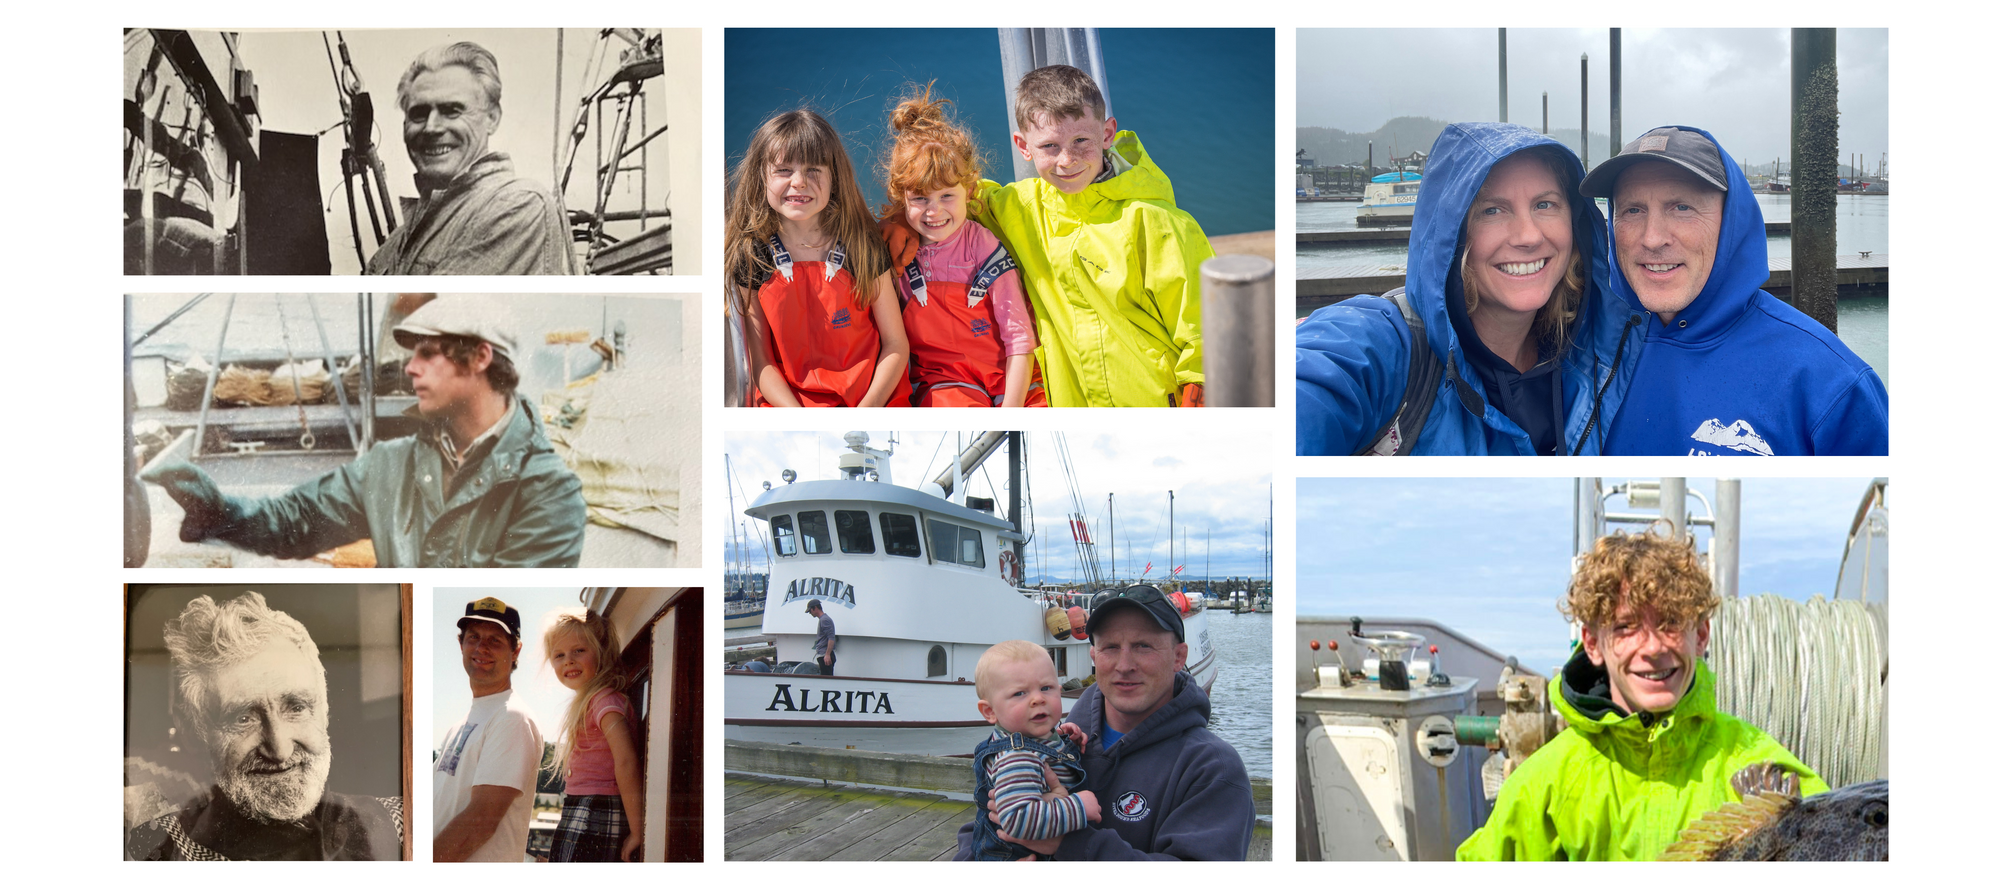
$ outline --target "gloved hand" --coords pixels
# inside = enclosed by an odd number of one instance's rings
[[[183,461],[172,461],[141,474],[142,480],[162,487],[172,499],[182,507],[186,514],[180,529],[180,539],[185,542],[198,542],[209,538],[216,532],[240,519],[235,501],[222,493],[211,477],[198,467]]]
[[[893,213],[880,221],[880,228],[885,239],[891,263],[892,274],[900,275],[902,271],[916,256],[921,243],[920,237],[901,213]]]
[[[1200,383],[1187,383],[1181,391],[1177,406],[1182,407],[1205,407],[1204,385]]]

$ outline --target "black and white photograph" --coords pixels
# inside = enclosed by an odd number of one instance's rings
[[[409,629],[411,587],[397,584],[240,586],[232,585],[132,584],[126,587],[123,823],[125,860],[220,861],[245,860],[410,860],[408,821],[411,703]]]
[[[127,275],[559,275],[700,274],[701,44],[699,28],[224,30],[129,28],[123,30],[123,254]]]
[[[694,397],[700,375],[695,299],[677,295],[483,294],[190,294],[128,296],[125,566],[130,567],[687,567],[700,563],[700,409]]]

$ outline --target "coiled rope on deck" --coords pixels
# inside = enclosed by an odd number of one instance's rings
[[[1713,619],[1708,659],[1717,679],[1717,707],[1762,729],[1836,787],[1880,777],[1886,637],[1872,606],[1851,600],[1829,601],[1818,596],[1803,602],[1768,594],[1726,600]]]

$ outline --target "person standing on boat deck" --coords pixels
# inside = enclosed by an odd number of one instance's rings
[[[807,613],[818,619],[818,632],[813,644],[815,659],[822,675],[833,675],[836,661],[835,646],[837,640],[834,621],[823,609],[821,601],[813,598],[807,605]]]
[[[461,42],[427,49],[407,69],[396,88],[406,149],[416,169],[415,181],[421,197],[405,224],[396,229],[370,258],[364,272],[371,275],[471,274],[481,275],[540,275],[575,274],[570,234],[560,200],[545,187],[514,174],[509,155],[488,149],[489,140],[501,122],[501,82],[496,57],[476,43]]]
[[[1074,703],[1067,718],[1088,736],[1081,763],[1087,775],[1082,787],[1104,802],[1102,822],[1047,840],[1025,840],[1000,832],[999,838],[1058,860],[1246,860],[1256,813],[1246,768],[1234,748],[1208,730],[1209,699],[1184,668],[1188,652],[1180,613],[1155,586],[1137,585],[1121,589],[1093,611],[1086,624],[1097,679]],[[974,824],[961,826],[956,860],[970,860],[975,842]]]
[[[427,423],[416,435],[378,443],[363,456],[283,494],[265,498],[226,496],[209,476],[193,464],[176,461],[149,471],[143,479],[162,486],[185,511],[179,535],[186,542],[214,539],[268,556],[299,560],[362,539],[371,539],[378,567],[576,567],[580,558],[586,512],[579,479],[553,450],[544,433],[536,406],[517,392],[514,337],[492,298],[448,294],[424,304],[392,329],[397,342],[415,353],[406,366],[418,401],[408,414]]]
[[[219,604],[206,595],[192,600],[163,629],[172,671],[169,706],[179,733],[206,751],[215,781],[210,790],[181,807],[133,828],[127,835],[126,860],[399,860],[402,856],[403,807],[401,798],[352,796],[325,790],[331,762],[326,671],[307,628],[285,613],[269,608],[261,594],[251,591]]]
[[[1691,544],[1650,534],[1602,536],[1577,568],[1560,611],[1582,626],[1582,642],[1551,683],[1551,704],[1569,727],[1519,763],[1503,785],[1486,823],[1457,849],[1458,860],[1655,860],[1694,820],[1740,798],[1730,779],[1745,768],[1761,762],[1795,774],[1802,795],[1825,792],[1829,786],[1812,770],[1759,729],[1716,708],[1714,677],[1704,659],[1710,632],[1709,618],[1720,602]]]
[[[496,598],[486,597],[468,603],[457,625],[462,661],[474,697],[467,718],[447,734],[433,768],[433,861],[475,861],[520,862],[526,859],[532,808],[544,746],[540,731],[525,709],[511,698],[511,673],[517,668],[521,649],[519,611]]]
[[[1632,319],[1625,333],[1643,350],[1624,404],[1609,427],[1604,454],[1684,455],[1887,455],[1886,387],[1874,370],[1820,323],[1760,289],[1770,275],[1763,215],[1745,176],[1709,133],[1691,127],[1665,126],[1648,131],[1589,174],[1581,185],[1586,196],[1611,198],[1611,242],[1616,261],[1609,272],[1614,304]]]

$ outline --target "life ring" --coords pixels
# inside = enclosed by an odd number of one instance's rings
[[[999,567],[1002,578],[1010,582],[1018,579],[1018,569],[1015,563],[1014,553],[1010,550],[1003,549],[999,555]]]

